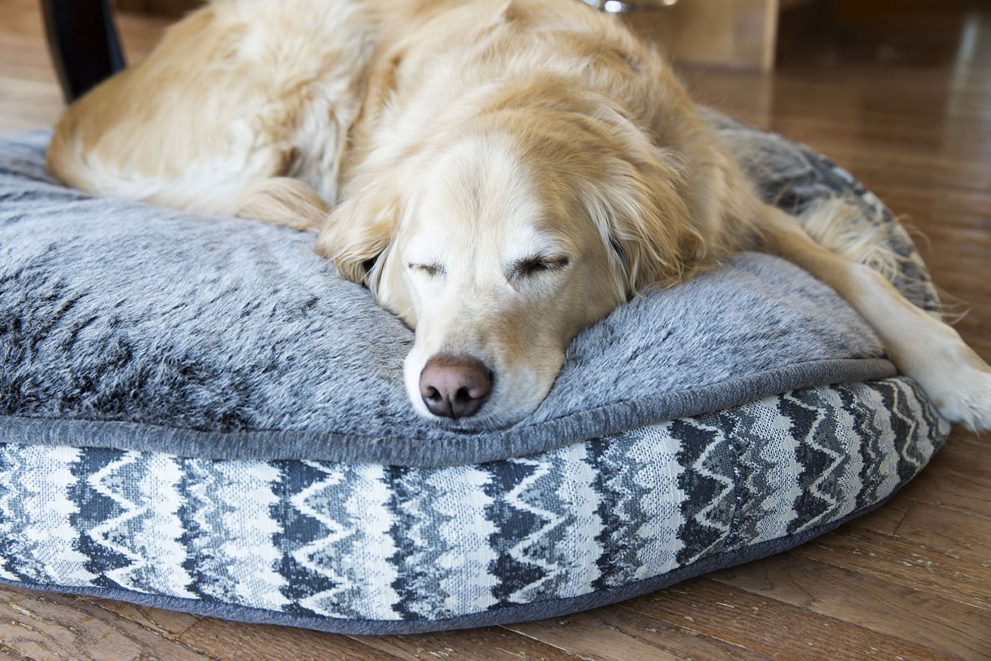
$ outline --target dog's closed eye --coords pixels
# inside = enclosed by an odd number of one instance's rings
[[[445,269],[440,263],[420,263],[410,262],[407,267],[412,271],[416,271],[424,274],[430,277],[447,274]]]
[[[561,256],[537,256],[525,258],[514,263],[510,271],[511,279],[522,279],[534,277],[544,272],[563,270],[569,265],[570,261],[567,257]]]

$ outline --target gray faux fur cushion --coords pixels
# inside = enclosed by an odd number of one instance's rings
[[[741,254],[718,270],[679,287],[642,296],[584,332],[572,343],[565,366],[549,396],[531,417],[508,429],[475,429],[431,423],[414,415],[401,384],[401,362],[412,341],[412,332],[374,304],[367,290],[340,279],[326,262],[312,253],[313,236],[245,220],[200,217],[134,203],[92,198],[53,182],[43,170],[44,133],[0,143],[0,442],[36,442],[123,447],[207,457],[307,458],[438,465],[527,454],[665,419],[708,412],[793,388],[890,376],[895,373],[874,333],[834,292],[790,264],[759,254]],[[806,178],[808,195],[782,201],[795,208],[828,191],[849,188],[850,182],[827,161],[813,163],[807,153],[782,141],[770,174],[788,172],[792,191],[799,173]],[[727,123],[723,130],[757,140],[781,139]],[[776,178],[761,181],[770,196]],[[753,144],[754,154],[769,146]]]

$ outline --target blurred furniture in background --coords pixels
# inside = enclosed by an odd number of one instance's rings
[[[64,97],[68,102],[77,98],[108,76],[124,67],[124,58],[108,0],[41,0],[48,45]]]
[[[878,38],[891,21],[908,28],[902,36],[929,41],[927,25],[912,25],[906,15],[944,18],[960,22],[967,0],[943,0],[935,5],[929,0],[576,0],[608,12],[618,14],[639,33],[658,44],[674,59],[683,63],[709,65],[755,71],[772,71],[781,53],[809,49],[809,41],[827,33],[847,40],[863,41],[863,34],[868,33],[868,41]],[[73,24],[73,32],[90,32],[89,43],[104,43],[100,30],[111,34],[113,25],[106,22],[110,7],[127,12],[177,17],[202,4],[204,0],[42,0],[48,15],[52,6],[59,6],[72,19],[58,21],[57,31]],[[103,68],[118,64],[111,40],[111,50],[102,63]],[[62,55],[53,47],[56,62],[79,59],[74,56]],[[76,39],[65,45],[70,50],[88,40]],[[59,72],[64,84],[70,85],[65,68],[61,65]],[[55,22],[48,16],[50,37]],[[885,45],[877,40],[878,49]]]
[[[651,2],[631,3],[633,10],[626,13],[625,18],[637,32],[661,44],[667,53],[679,60],[690,63],[715,65],[765,71],[772,71],[774,66],[780,12],[801,5],[810,4],[816,0],[655,0]],[[601,3],[608,10],[609,1]]]
[[[809,4],[817,0],[582,0],[587,4],[611,13],[620,13],[638,32],[662,44],[664,49],[673,57],[686,62],[767,71],[773,70],[780,12],[798,5]],[[123,10],[177,16],[201,4],[201,0],[114,0],[114,6]]]

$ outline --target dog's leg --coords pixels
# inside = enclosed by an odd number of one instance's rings
[[[855,263],[828,250],[813,241],[794,218],[771,206],[764,206],[760,220],[766,249],[798,265],[833,288],[863,316],[879,335],[897,368],[919,383],[944,417],[952,422],[960,422],[973,429],[991,429],[991,368],[963,341],[955,330],[913,305],[883,276],[866,266]]]
[[[301,180],[285,177],[273,177],[250,184],[238,201],[239,205],[235,213],[238,217],[257,219],[298,230],[320,230],[330,210],[325,201],[309,186]]]

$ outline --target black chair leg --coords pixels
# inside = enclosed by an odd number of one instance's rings
[[[108,0],[41,0],[49,48],[66,100],[71,102],[108,77],[124,67],[124,58]]]

